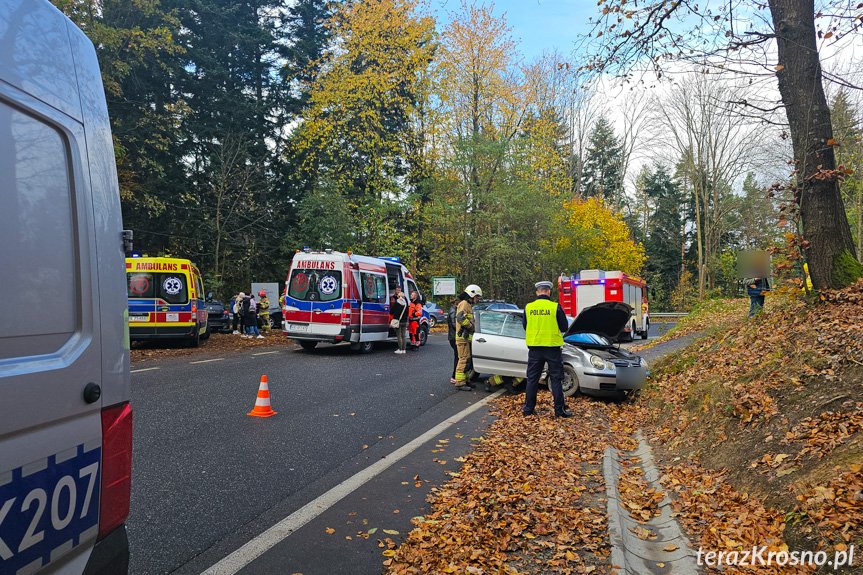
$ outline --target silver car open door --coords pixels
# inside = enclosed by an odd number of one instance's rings
[[[475,332],[472,344],[473,365],[475,371],[479,373],[516,377],[526,377],[528,350],[525,341],[525,331],[522,324],[521,312],[509,312],[485,310],[475,312]]]

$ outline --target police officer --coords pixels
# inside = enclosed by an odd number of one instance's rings
[[[561,349],[563,345],[562,332],[566,331],[568,324],[565,314],[561,306],[550,299],[552,284],[548,281],[542,281],[535,284],[537,299],[526,306],[523,321],[526,332],[526,343],[529,349],[527,372],[527,382],[525,398],[522,415],[529,416],[534,415],[539,381],[544,364],[548,363],[548,374],[554,402],[555,417],[572,417],[572,413],[566,410],[562,387],[563,369]]]

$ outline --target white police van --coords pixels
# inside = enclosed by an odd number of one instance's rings
[[[130,502],[132,431],[123,236],[114,153],[103,87],[93,43],[46,0],[0,0],[0,188],[3,208],[0,212],[0,271],[4,312],[0,321],[0,574],[120,574],[128,572],[128,542],[124,525]],[[42,321],[47,308],[51,322]]]

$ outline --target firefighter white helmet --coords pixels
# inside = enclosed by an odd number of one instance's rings
[[[482,296],[482,290],[477,284],[471,284],[466,287],[464,291],[468,296],[472,298],[478,296]]]

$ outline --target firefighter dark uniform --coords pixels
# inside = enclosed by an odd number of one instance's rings
[[[523,415],[534,415],[539,381],[544,365],[548,364],[548,375],[554,402],[554,411],[556,417],[571,417],[572,413],[566,410],[562,386],[563,368],[561,348],[564,344],[562,334],[567,328],[568,324],[564,311],[558,303],[551,301],[549,294],[538,294],[537,299],[526,306],[523,321],[526,332],[526,343],[529,349],[527,372],[527,380],[523,410]],[[540,282],[536,284],[537,291],[551,290],[551,282]]]

